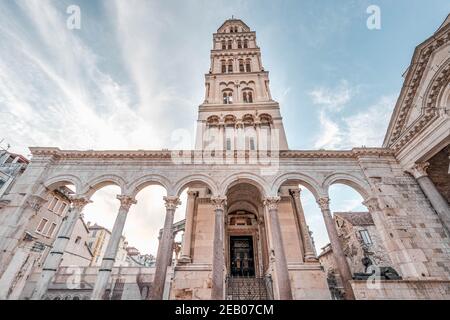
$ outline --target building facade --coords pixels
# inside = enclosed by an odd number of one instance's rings
[[[95,224],[89,227],[89,234],[88,245],[91,251],[93,256],[90,265],[99,267],[100,266],[106,251],[108,243],[110,239],[111,235],[111,231],[104,227]],[[118,247],[116,256],[115,257],[114,266],[128,266],[127,257],[127,251],[128,243],[123,236],[120,239]]]
[[[1,266],[10,266],[33,212],[28,199],[41,197],[63,185],[74,185],[75,195],[71,198],[73,208],[41,270],[31,278],[21,299],[42,299],[48,297],[52,288],[61,288],[70,274],[60,266],[61,258],[79,215],[97,189],[110,184],[121,187],[120,207],[99,267],[82,269],[83,293],[91,299],[133,298],[152,299],[331,299],[327,276],[314,251],[312,240],[304,215],[300,184],[312,191],[321,210],[346,299],[437,299],[449,299],[450,240],[448,231],[450,212],[446,191],[449,179],[437,179],[443,174],[448,177],[449,112],[450,96],[449,75],[450,19],[446,20],[436,33],[417,47],[391,120],[383,147],[336,151],[330,150],[309,151],[289,150],[278,103],[271,97],[268,72],[264,69],[255,33],[241,20],[229,19],[214,33],[210,70],[205,76],[205,98],[199,109],[195,150],[130,151],[97,151],[61,150],[57,148],[30,148],[33,159],[9,194],[9,204],[1,210],[0,249]],[[351,268],[330,210],[329,187],[336,183],[346,184],[360,193],[371,216],[387,255],[402,279],[393,281],[377,279],[377,286],[368,286],[367,281],[353,279]],[[166,188],[166,215],[154,268],[144,275],[141,269],[114,268],[128,211],[136,202],[136,194],[153,183]],[[183,240],[179,259],[172,268],[174,233],[174,215],[181,194],[186,188],[188,192]],[[20,266],[14,265],[10,269],[20,270]],[[242,287],[248,288],[242,296]]]
[[[360,275],[376,273],[381,276],[380,268],[387,267],[392,267],[392,263],[388,255],[371,216],[369,212],[336,212],[333,216],[339,239],[352,275]],[[340,298],[344,296],[343,282],[340,276],[338,267],[330,244],[327,244],[319,255],[318,258],[326,273],[332,295],[336,298]]]

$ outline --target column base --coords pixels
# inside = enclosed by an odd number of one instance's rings
[[[178,263],[181,264],[187,264],[192,262],[192,260],[190,256],[182,256],[178,259]]]
[[[313,256],[305,256],[305,262],[317,262],[319,261],[317,257]]]

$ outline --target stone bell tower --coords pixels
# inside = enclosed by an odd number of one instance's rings
[[[211,52],[211,65],[209,73],[205,75],[205,83],[206,89],[204,102],[199,107],[196,141],[196,150],[252,150],[256,151],[273,150],[287,150],[288,146],[278,103],[272,99],[269,84],[269,73],[262,67],[261,52],[256,41],[256,33],[249,28],[243,21],[236,19],[231,19],[225,21],[213,36],[213,48]]]

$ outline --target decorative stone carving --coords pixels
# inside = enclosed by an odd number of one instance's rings
[[[133,197],[126,195],[117,195],[116,197],[121,203],[120,208],[125,210],[128,211],[132,204],[136,204],[137,202]]]
[[[83,196],[69,196],[69,200],[71,201],[71,207],[80,211],[84,208],[84,206],[92,202],[92,201],[87,198]]]
[[[278,208],[278,204],[281,199],[281,197],[277,196],[273,197],[267,197],[263,202],[264,206],[266,206],[270,212],[272,210],[277,210]]]
[[[176,210],[176,209],[180,204],[181,206],[181,200],[180,202],[179,197],[175,196],[167,196],[163,197],[165,204],[167,210]]]
[[[224,210],[226,205],[226,197],[218,196],[214,197],[211,197],[211,202],[213,205],[214,206],[214,210]]]
[[[416,179],[420,178],[424,176],[427,176],[427,170],[429,166],[429,163],[427,162],[420,162],[422,163],[417,163],[414,165],[409,169],[406,171],[413,175]]]
[[[329,205],[330,201],[329,197],[322,197],[317,200],[317,202],[319,206],[322,211],[327,210],[329,210]]]

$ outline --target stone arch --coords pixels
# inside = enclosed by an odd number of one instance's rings
[[[255,214],[255,216],[259,216],[258,209],[255,205],[254,203],[247,201],[238,201],[227,207],[227,211],[228,213],[233,212],[237,210],[242,210],[247,211],[251,213]]]
[[[212,193],[213,194],[217,194],[218,190],[216,182],[209,177],[209,176],[202,174],[193,174],[182,178],[176,182],[176,183],[173,189],[173,194],[179,196],[180,196],[181,192],[190,184],[194,183],[195,182],[199,182],[204,184],[209,187]]]
[[[53,190],[64,185],[70,184],[75,186],[75,192],[78,193],[82,190],[82,183],[81,179],[74,175],[68,174],[64,174],[62,175],[58,175],[51,178],[50,178],[44,182],[42,186],[38,192],[39,195],[43,195],[46,191],[47,190]]]
[[[256,174],[247,172],[236,173],[231,175],[222,182],[219,187],[219,195],[225,195],[230,188],[237,183],[248,183],[255,186],[261,193],[262,197],[266,197],[270,194],[270,190],[267,181],[266,181]]]
[[[423,106],[422,110],[427,111],[431,111],[432,108],[449,107],[446,104],[450,98],[449,96],[450,72],[450,59],[448,59],[444,62],[443,62],[437,72],[434,74],[433,78],[426,89],[422,105]]]
[[[156,174],[149,174],[139,178],[127,185],[126,190],[133,198],[143,189],[148,186],[153,185],[157,185],[162,186],[166,190],[167,194],[170,194],[172,190],[172,185],[170,181],[166,178],[160,175]]]
[[[106,186],[111,185],[115,185],[119,187],[120,187],[122,194],[124,190],[125,192],[126,181],[121,177],[117,175],[111,174],[103,174],[105,175],[98,176],[90,180],[84,187],[82,191],[82,194],[86,194],[89,198],[90,197],[98,190]]]
[[[322,184],[323,190],[328,194],[329,187],[334,184],[343,184],[352,188],[358,192],[364,200],[370,198],[370,186],[364,181],[352,175],[347,173],[338,172],[330,175],[326,177]]]
[[[316,200],[325,195],[326,194],[317,181],[313,178],[307,175],[301,173],[293,172],[291,173],[285,173],[277,177],[272,184],[271,191],[275,196],[278,192],[279,188],[288,181],[295,181],[305,186],[314,196]]]

